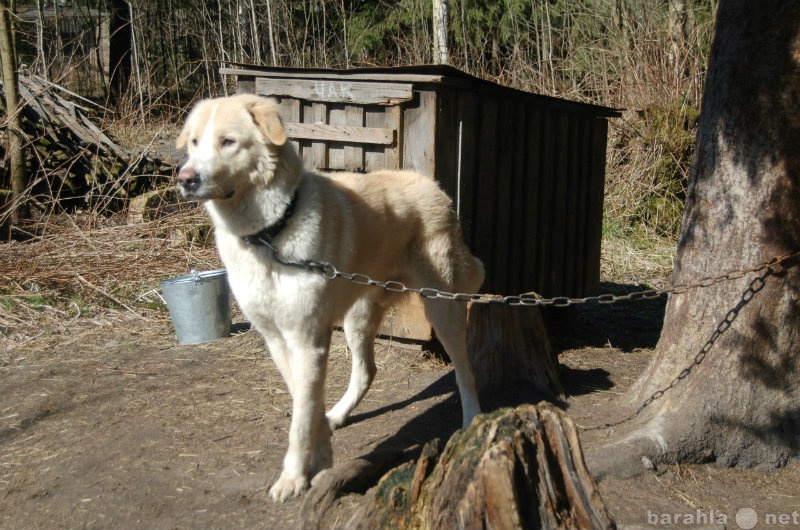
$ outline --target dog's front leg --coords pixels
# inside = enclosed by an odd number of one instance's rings
[[[282,472],[278,480],[269,491],[273,500],[282,502],[291,497],[298,495],[308,488],[310,475],[330,466],[332,462],[331,433],[325,414],[324,403],[324,387],[329,338],[321,344],[311,345],[289,344],[291,369],[291,383],[287,383],[291,390],[293,407],[289,436],[288,449],[284,459]]]

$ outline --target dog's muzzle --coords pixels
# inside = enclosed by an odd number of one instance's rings
[[[201,180],[197,171],[192,168],[184,166],[178,173],[176,178],[181,191],[184,196],[191,196],[197,193],[201,184]]]

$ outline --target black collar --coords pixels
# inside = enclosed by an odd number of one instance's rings
[[[290,203],[279,220],[263,229],[255,234],[242,236],[242,239],[248,244],[258,246],[265,246],[272,247],[272,242],[286,226],[296,207],[298,199],[298,191],[296,190],[292,198]]]

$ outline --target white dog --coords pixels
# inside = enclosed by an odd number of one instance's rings
[[[193,108],[177,141],[178,147],[188,146],[188,158],[177,177],[183,196],[203,200],[215,228],[216,242],[234,294],[243,313],[264,337],[268,348],[291,393],[293,406],[288,448],[281,475],[269,492],[274,500],[282,501],[307,489],[310,477],[332,465],[331,428],[340,427],[363,397],[375,376],[374,341],[382,317],[397,295],[380,288],[354,284],[344,279],[328,280],[322,273],[285,263],[326,262],[343,271],[366,274],[373,279],[399,281],[411,287],[427,287],[455,292],[476,292],[484,279],[483,266],[464,244],[450,200],[433,179],[412,172],[386,171],[367,174],[318,174],[304,170],[300,158],[286,136],[276,102],[251,94],[202,101]],[[480,412],[475,383],[466,354],[466,303],[425,298],[424,305],[428,319],[453,362],[462,403],[464,427]],[[326,365],[333,324],[342,321],[353,364],[348,390],[326,416],[324,408]]]

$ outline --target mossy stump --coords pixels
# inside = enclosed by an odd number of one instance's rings
[[[485,529],[501,530],[546,528],[551,529],[611,529],[615,526],[585,465],[582,451],[574,424],[563,412],[550,404],[543,402],[537,405],[524,405],[479,416],[468,430],[456,432],[442,449],[438,439],[426,444],[417,460],[399,466],[388,473],[367,494],[367,500],[341,528],[369,530],[380,529],[420,530]]]

